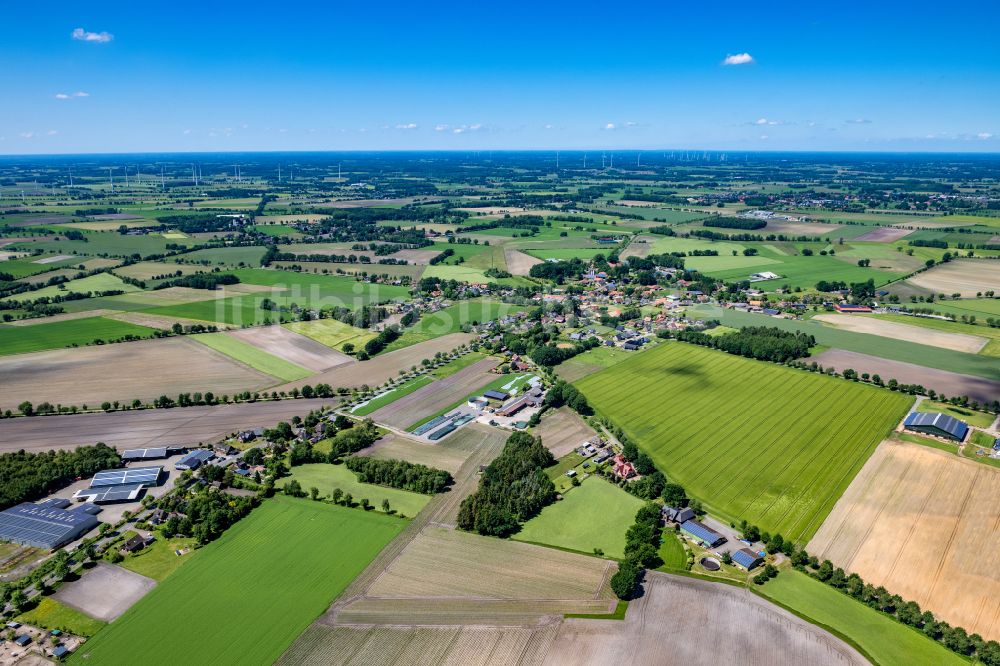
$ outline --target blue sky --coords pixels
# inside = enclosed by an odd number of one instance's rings
[[[0,58],[0,154],[99,152],[258,150],[679,148],[735,150],[809,150],[1000,151],[1000,2],[858,2],[682,3],[663,0],[615,4],[549,3],[242,3],[226,9],[211,3],[14,3],[4,9]]]

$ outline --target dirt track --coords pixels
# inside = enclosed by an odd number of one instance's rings
[[[859,373],[879,374],[884,381],[894,378],[901,383],[922,385],[948,397],[965,395],[972,399],[987,403],[997,399],[1000,394],[1000,382],[978,377],[931,368],[903,362],[884,359],[880,357],[837,349],[830,349],[808,359],[828,368],[832,367],[840,371],[851,368]]]
[[[807,547],[810,553],[862,576],[867,583],[881,586],[934,612],[937,617],[988,639],[1000,639],[1000,528],[996,517],[1000,514],[1000,470],[952,454],[916,444],[887,441],[882,443],[860,472]]]
[[[306,399],[226,405],[9,419],[0,420],[0,451],[70,449],[100,441],[119,449],[174,445],[181,446],[212,442],[232,432],[257,427],[271,427],[296,415],[305,416],[309,411],[325,405],[335,406],[338,400]]]

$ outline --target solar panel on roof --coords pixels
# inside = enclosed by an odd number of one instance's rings
[[[123,485],[103,487],[87,490],[78,491],[74,496],[78,498],[86,497],[92,504],[136,500],[141,491],[146,485],[141,483]]]
[[[84,510],[66,510],[28,503],[24,503],[0,512],[0,539],[43,548],[55,548],[76,538],[98,524],[97,518]]]
[[[150,485],[157,484],[162,473],[162,467],[142,467],[113,470],[107,470],[96,473],[89,487],[93,488],[140,483]]]

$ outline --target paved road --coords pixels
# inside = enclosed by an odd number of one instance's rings
[[[232,432],[259,427],[270,427],[295,415],[304,416],[312,409],[339,404],[339,398],[332,399],[288,400],[211,406],[20,418],[0,420],[0,451],[69,449],[101,442],[120,449],[170,445],[185,446],[215,441]]]

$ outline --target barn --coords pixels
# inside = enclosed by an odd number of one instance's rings
[[[23,545],[52,550],[78,538],[100,524],[95,515],[102,510],[92,504],[84,504],[68,509],[70,501],[62,499],[50,499],[35,503],[23,503],[0,512],[0,540],[13,542]]]
[[[700,522],[692,519],[686,521],[680,525],[681,531],[690,537],[711,547],[715,547],[725,543],[726,539],[724,536]]]
[[[954,440],[960,442],[964,440],[968,432],[968,426],[963,422],[946,414],[931,412],[912,412],[904,420],[904,429]]]
[[[748,571],[758,566],[763,563],[763,558],[756,552],[748,548],[742,548],[734,552],[731,556],[734,563],[742,567]]]

